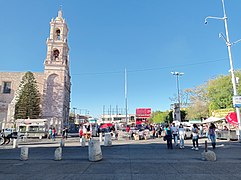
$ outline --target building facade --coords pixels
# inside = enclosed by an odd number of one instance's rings
[[[46,58],[44,62],[44,73],[33,73],[37,82],[39,91],[41,95],[42,105],[41,103],[42,111],[42,118],[49,120],[49,124],[55,127],[60,131],[63,126],[67,125],[68,120],[69,116],[70,102],[70,90],[71,86],[70,79],[69,53],[68,40],[68,27],[65,20],[62,16],[62,10],[59,10],[56,18],[51,20],[50,25],[50,32],[49,36],[46,41],[47,47],[47,53]],[[0,128],[10,127],[13,125],[14,109],[16,102],[15,98],[18,91],[19,86],[23,76],[24,76],[25,72],[0,72],[0,80],[1,84],[0,89],[1,89],[0,96]]]

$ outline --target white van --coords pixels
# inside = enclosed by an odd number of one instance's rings
[[[29,119],[25,120],[25,119],[23,120],[17,120],[17,130],[20,134],[20,136],[23,136],[29,138],[37,138],[41,139],[47,137],[48,131],[48,120],[46,119]]]

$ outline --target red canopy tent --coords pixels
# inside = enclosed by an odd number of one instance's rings
[[[237,126],[238,125],[238,121],[236,112],[231,112],[225,117],[228,122],[233,125]]]
[[[110,127],[114,126],[113,125],[112,123],[106,123],[104,124],[103,124],[99,127],[102,129]]]

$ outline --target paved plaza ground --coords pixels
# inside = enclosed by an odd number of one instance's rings
[[[136,141],[131,140],[113,141],[113,145],[109,147],[101,146],[103,157],[101,161],[91,163],[88,159],[88,147],[81,147],[78,138],[71,138],[66,141],[63,150],[63,156],[61,161],[54,161],[54,151],[59,145],[59,138],[55,141],[47,140],[28,140],[20,143],[19,148],[13,149],[12,145],[4,146],[0,146],[0,180],[37,179],[84,179],[88,180],[97,179],[103,180],[106,179],[119,179],[128,180],[151,179],[176,180],[185,179],[189,180],[214,179],[236,180],[241,179],[241,144],[238,142],[219,141],[215,152],[218,160],[214,162],[201,160],[201,154],[204,150],[204,141],[207,139],[200,139],[200,151],[191,150],[191,141],[187,139],[185,149],[179,149],[175,147],[171,150],[167,150],[165,142],[161,139],[156,139]],[[29,159],[26,161],[20,161],[20,148],[23,146],[29,146]]]

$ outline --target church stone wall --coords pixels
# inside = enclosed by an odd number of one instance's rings
[[[10,118],[9,120],[7,114],[8,112],[9,104],[12,103],[13,100],[17,90],[18,90],[22,78],[26,72],[0,72],[0,130],[2,127],[3,123],[6,123],[10,121]],[[36,72],[34,73],[33,73],[36,80],[37,81],[38,89],[41,95],[43,94],[44,75],[45,74],[41,73]],[[10,93],[4,93],[3,90],[4,82],[10,82],[11,84],[11,89]]]

